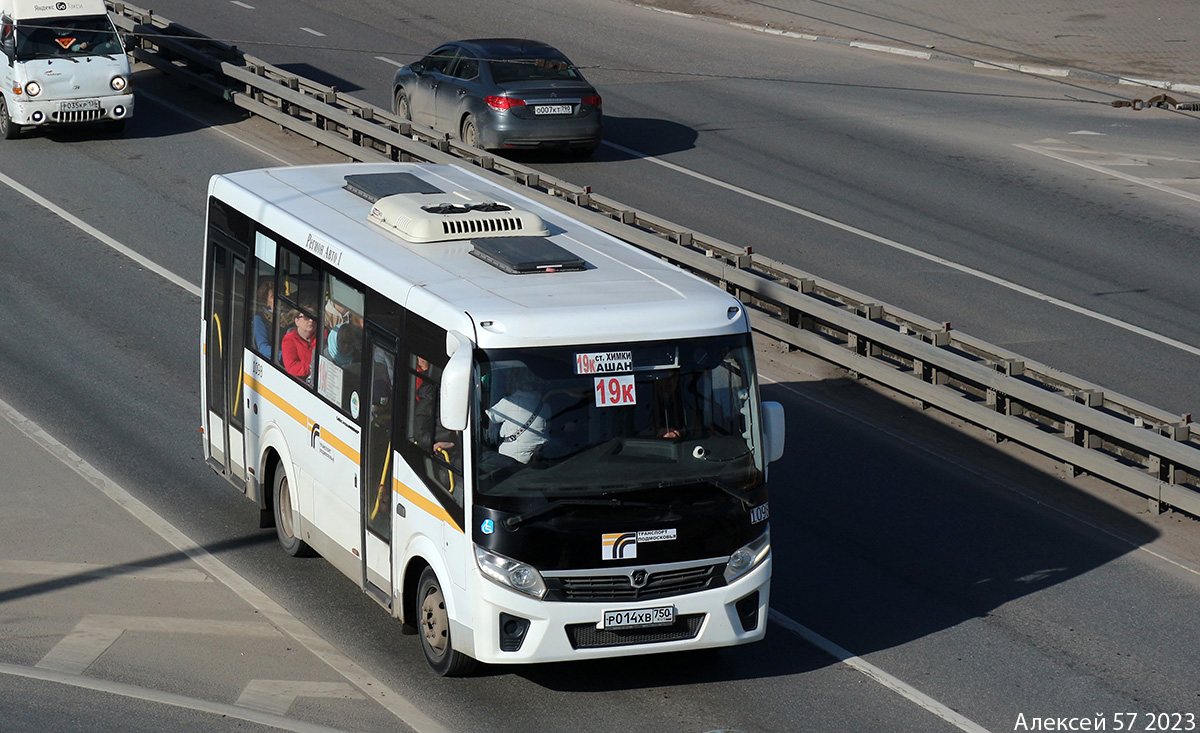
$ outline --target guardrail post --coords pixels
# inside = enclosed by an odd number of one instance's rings
[[[247,84],[247,92],[253,100],[260,103],[264,103],[264,92],[258,87]],[[254,75],[265,78],[266,74],[266,70],[263,66],[256,64],[248,64],[248,70]]]

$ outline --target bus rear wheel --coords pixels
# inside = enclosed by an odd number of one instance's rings
[[[276,469],[272,502],[274,511],[275,525],[280,545],[287,554],[294,557],[310,557],[316,554],[309,545],[295,535],[294,516],[289,478],[281,464]]]
[[[423,653],[431,667],[441,676],[453,677],[467,675],[479,665],[476,660],[454,649],[451,641],[450,622],[443,592],[432,568],[426,567],[419,578],[417,602],[419,634]]]

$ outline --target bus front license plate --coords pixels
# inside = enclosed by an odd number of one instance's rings
[[[61,103],[60,111],[64,112],[81,111],[92,111],[100,109],[100,103],[99,99],[85,99],[81,100],[68,100]]]
[[[650,608],[604,611],[600,629],[625,629],[672,625],[675,621],[676,609],[672,606]]]

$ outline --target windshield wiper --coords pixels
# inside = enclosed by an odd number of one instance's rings
[[[579,506],[634,507],[651,507],[659,505],[646,502],[631,502],[614,498],[610,499],[560,499],[552,501],[547,504],[517,515],[509,517],[503,521],[508,529],[515,529],[527,521],[555,510],[564,506]]]
[[[668,488],[682,486],[692,484],[702,484],[714,487],[734,498],[739,500],[746,508],[751,508],[755,505],[752,499],[748,498],[745,493],[727,485],[713,478],[690,478],[673,481],[665,481],[658,484],[658,488]]]

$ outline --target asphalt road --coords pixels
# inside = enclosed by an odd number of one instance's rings
[[[790,453],[773,472],[774,622],[765,644],[713,653],[606,663],[494,669],[469,680],[433,679],[414,642],[329,565],[285,558],[256,526],[256,511],[202,464],[198,436],[197,299],[5,185],[0,187],[0,336],[0,396],[115,480],[381,680],[451,730],[530,730],[955,730],[951,712],[990,730],[1012,729],[1019,716],[1111,717],[1118,713],[1196,713],[1196,530],[1189,520],[1140,514],[1126,497],[1086,481],[1060,479],[1053,466],[968,438],[952,427],[798,357],[762,361],[768,397],[786,402]],[[203,184],[212,172],[323,158],[324,154],[261,123],[239,121],[219,106],[163,86],[147,73],[137,83],[146,93],[124,139],[71,130],[4,144],[0,171],[188,282],[198,281]],[[6,722],[44,720],[68,731],[80,714],[55,686],[2,676],[0,691]],[[16,637],[18,610],[0,603],[1,662],[28,664],[59,641],[58,635]],[[155,680],[112,659],[90,673],[204,691],[204,679],[229,673],[200,656],[189,677]],[[855,656],[846,664],[801,636],[812,631]],[[39,524],[15,510],[6,511],[4,537]],[[853,74],[857,60],[825,61],[824,75]],[[84,533],[111,520],[100,513],[60,532]],[[658,187],[641,168],[629,176],[648,189],[681,191],[676,183]],[[159,602],[150,594],[129,594],[131,615]],[[580,169],[614,170],[622,163],[659,167],[639,160],[600,161]],[[867,172],[852,198],[881,194],[865,182],[887,178]],[[1024,172],[1032,185],[1052,188],[1036,168]],[[876,671],[892,674],[903,684],[885,687]],[[930,138],[954,128],[928,121]],[[880,222],[906,208],[881,206]],[[728,149],[712,165],[744,158]],[[168,96],[192,117],[156,101]],[[877,156],[865,155],[852,170],[875,164]],[[853,260],[870,263],[879,253],[863,252]],[[707,211],[719,196],[697,199]]]
[[[436,4],[351,2],[333,4],[264,2],[212,14],[225,3],[160,2],[158,12],[304,75],[387,107],[394,64],[410,62],[448,38],[511,35],[550,39],[583,68],[604,95],[608,144],[591,161],[568,164],[537,155],[522,160],[639,208],[855,289],[1173,413],[1200,413],[1200,385],[1177,376],[1193,369],[1200,351],[1196,314],[1198,254],[1190,244],[1200,226],[1200,176],[1194,152],[1200,132],[1196,113],[1115,109],[1109,103],[1143,91],[1072,78],[1043,78],[770,36],[618,2],[527,2],[499,5],[453,0]]]

